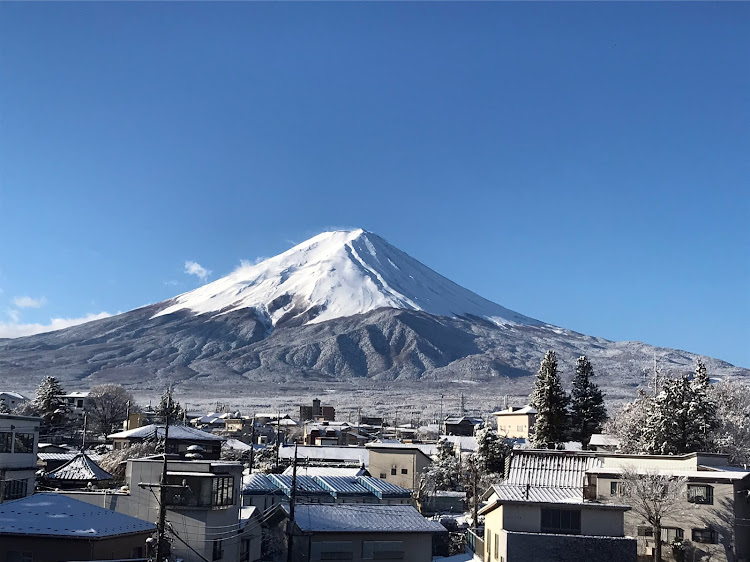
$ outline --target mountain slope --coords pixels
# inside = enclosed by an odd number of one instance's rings
[[[548,325],[499,306],[451,282],[373,234],[359,231],[324,233],[258,265],[242,267],[228,276],[167,301],[61,331],[0,342],[0,387],[30,393],[45,375],[58,376],[68,388],[81,388],[105,382],[119,382],[134,390],[159,392],[170,381],[194,393],[260,391],[277,382],[320,384],[357,379],[403,382],[423,381],[427,392],[431,381],[469,380],[528,387],[546,349],[556,350],[564,377],[572,374],[577,356],[586,354],[592,360],[601,385],[611,397],[630,396],[656,358],[667,375],[691,371],[697,356],[687,352],[649,346],[638,342],[612,342]],[[712,376],[750,377],[750,371],[711,358],[705,360]]]

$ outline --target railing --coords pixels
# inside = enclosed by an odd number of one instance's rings
[[[484,559],[484,541],[482,537],[476,534],[473,530],[469,529],[466,533],[466,545],[469,550],[480,557],[480,558]]]

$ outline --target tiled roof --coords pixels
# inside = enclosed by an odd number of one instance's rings
[[[181,425],[169,425],[169,439],[195,441],[225,441],[224,437],[211,434],[192,427]],[[165,432],[164,426],[159,424],[153,424],[141,427],[108,435],[108,439],[152,439],[157,437],[163,439]]]
[[[51,480],[68,481],[93,481],[110,480],[114,477],[109,473],[101,468],[89,457],[83,453],[79,453],[72,459],[55,470],[46,474],[45,477]]]
[[[301,504],[296,507],[295,514],[295,523],[304,532],[341,532],[400,533],[411,532],[424,533],[445,532],[445,528],[436,522],[425,519],[415,508],[409,505],[346,504],[331,505],[319,504]]]
[[[157,528],[153,523],[96,506],[55,493],[40,493],[17,500],[7,501],[0,505],[0,535],[64,536],[70,538],[80,538],[85,540],[98,537],[108,537],[153,531]]]

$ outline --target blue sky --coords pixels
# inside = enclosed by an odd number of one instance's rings
[[[161,300],[201,285],[200,268],[186,274],[187,260],[209,271],[208,281],[228,273],[243,260],[272,255],[332,227],[362,227],[376,233],[444,275],[490,299],[529,316],[592,335],[680,348],[750,367],[750,74],[749,3],[103,3],[1,3],[0,17],[0,336],[36,331],[56,318],[58,327],[90,314],[114,313]]]

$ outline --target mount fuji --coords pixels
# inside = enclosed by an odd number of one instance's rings
[[[556,350],[563,378],[571,378],[577,356],[588,355],[598,375],[599,383],[611,397],[629,397],[655,360],[668,373],[691,372],[697,355],[684,351],[654,347],[638,342],[614,342],[566,330],[523,315],[476,295],[442,276],[374,234],[361,230],[326,232],[256,265],[244,264],[230,275],[168,300],[114,316],[51,333],[0,341],[0,384],[21,391],[31,391],[45,375],[57,376],[67,387],[83,387],[113,381],[137,391],[161,390],[169,381],[197,393],[240,390],[260,383],[329,384],[334,381],[371,380],[388,384],[466,381],[528,386],[546,349]],[[716,359],[703,358],[712,376],[750,377],[750,371]]]

